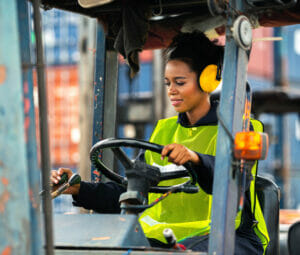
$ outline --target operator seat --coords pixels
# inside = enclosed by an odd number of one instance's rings
[[[290,227],[288,231],[288,247],[289,255],[295,255],[299,254],[300,248],[300,221],[293,223]]]
[[[255,187],[264,217],[270,238],[270,242],[266,250],[266,255],[279,255],[279,209],[280,191],[278,186],[272,181],[266,178],[261,176],[256,176],[256,185]]]

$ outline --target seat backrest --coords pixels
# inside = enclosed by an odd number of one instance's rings
[[[300,221],[293,223],[290,227],[288,231],[288,245],[289,255],[299,255],[300,253]]]
[[[266,178],[261,176],[257,176],[256,181],[256,190],[257,194],[262,210],[270,238],[270,242],[268,246],[266,251],[266,255],[279,255],[279,209],[280,191],[277,185],[272,181]]]

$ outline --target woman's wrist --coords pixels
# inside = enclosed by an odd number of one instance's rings
[[[192,158],[191,162],[196,165],[200,165],[201,164],[201,160],[199,156],[196,152],[192,151]]]

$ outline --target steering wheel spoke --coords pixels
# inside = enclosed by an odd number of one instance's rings
[[[116,147],[118,148],[111,148],[111,149],[113,152],[116,158],[121,162],[123,166],[127,169],[133,168],[133,162],[131,160],[120,147]]]
[[[161,174],[161,181],[163,180],[176,179],[174,178],[188,177],[189,175],[188,170],[184,170],[184,169],[182,170],[178,170],[174,172],[165,172]]]

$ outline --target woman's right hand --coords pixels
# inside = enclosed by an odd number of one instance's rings
[[[54,191],[61,185],[56,185],[61,179],[61,175],[62,177],[63,173],[67,173],[68,177],[68,181],[70,179],[73,174],[72,170],[68,168],[60,168],[57,170],[53,170],[52,169],[50,178],[52,185],[53,183],[53,191]],[[63,192],[63,194],[67,194],[76,195],[79,193],[80,185],[81,184],[76,184],[72,186],[71,186]]]

